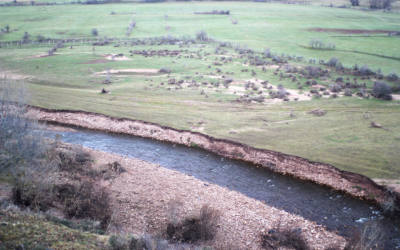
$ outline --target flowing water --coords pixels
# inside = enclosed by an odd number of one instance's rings
[[[46,130],[44,135],[54,138],[57,134],[61,136],[61,141],[73,144],[77,144],[100,151],[108,152],[139,159],[149,162],[158,164],[163,167],[181,172],[206,182],[211,183],[234,190],[252,198],[262,201],[268,205],[303,217],[324,226],[330,231],[334,231],[344,236],[349,236],[354,227],[361,228],[367,221],[376,220],[382,221],[386,229],[391,232],[387,242],[387,249],[400,248],[399,229],[382,217],[378,208],[365,202],[350,197],[315,184],[276,174],[262,168],[258,168],[251,164],[240,161],[227,159],[201,149],[161,142],[155,140],[129,136],[125,136],[85,130],[80,130],[73,132],[58,132]]]

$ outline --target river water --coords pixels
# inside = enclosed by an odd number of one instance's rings
[[[149,162],[158,164],[163,167],[181,172],[206,182],[211,183],[234,190],[252,198],[262,201],[268,205],[303,217],[324,226],[329,230],[349,237],[354,227],[361,228],[367,221],[380,220],[390,235],[386,240],[386,249],[400,248],[399,229],[388,220],[383,218],[378,208],[370,204],[315,184],[280,175],[245,162],[227,159],[201,149],[172,144],[144,138],[118,135],[86,130],[82,130],[63,132],[47,130],[43,132],[48,137],[54,138],[59,134],[61,141],[73,144],[78,144],[96,150],[108,152],[139,159]]]

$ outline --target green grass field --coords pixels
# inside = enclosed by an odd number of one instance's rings
[[[216,43],[197,43],[190,45],[140,45],[115,47],[115,43],[96,47],[86,44],[68,44],[49,57],[37,57],[47,53],[51,45],[26,45],[0,48],[0,73],[18,81],[27,82],[31,93],[31,104],[44,107],[83,110],[97,112],[117,117],[126,117],[148,121],[183,129],[190,129],[217,137],[230,139],[258,147],[270,149],[300,156],[313,160],[329,163],[342,169],[364,174],[371,177],[393,179],[400,178],[400,104],[399,100],[383,101],[374,98],[362,99],[357,97],[317,98],[308,95],[312,87],[304,83],[311,79],[296,74],[296,81],[290,79],[282,63],[280,72],[275,74],[277,65],[269,64],[264,71],[261,67],[249,65],[248,55],[243,56],[232,48],[219,48],[225,52],[216,51]],[[0,28],[9,25],[12,32],[0,35],[0,41],[20,40],[26,30],[34,40],[37,35],[55,39],[78,38],[93,38],[90,31],[96,27],[100,38],[105,37],[126,39],[126,29],[133,18],[137,24],[129,38],[145,38],[159,36],[193,36],[202,29],[215,40],[229,42],[261,52],[268,48],[277,55],[283,54],[306,58],[302,61],[289,60],[289,65],[301,68],[308,66],[308,59],[325,60],[336,56],[346,67],[366,65],[375,70],[380,68],[385,75],[391,72],[400,73],[400,36],[389,36],[385,34],[346,34],[331,32],[314,32],[311,28],[400,31],[400,14],[314,6],[244,2],[190,2],[186,3],[84,5],[1,7],[0,18]],[[263,88],[256,79],[269,82],[269,87],[281,85],[308,100],[300,101],[278,102],[268,97],[268,89]],[[347,74],[339,73],[328,67],[320,66],[329,71],[330,77],[316,77],[317,86],[326,87],[333,83],[336,77],[353,78],[371,88],[376,78],[365,79]],[[107,77],[107,70],[146,69],[156,70],[169,67],[171,74],[149,73],[129,73],[109,74],[111,84],[102,84]],[[147,57],[129,52],[145,50],[177,50],[179,55]],[[305,48],[313,38],[337,45],[335,50],[318,50]],[[241,95],[255,96],[266,95],[266,101],[262,103],[247,103],[234,101]],[[193,15],[198,11],[210,11],[215,10],[231,10],[231,15]],[[105,55],[123,53],[125,60],[108,60]],[[326,110],[327,115],[319,117],[308,113],[318,108]],[[223,76],[234,80],[227,89],[222,84]],[[244,87],[247,81],[257,82],[257,90]],[[183,86],[167,83],[171,78],[184,81]],[[386,129],[370,128],[371,121],[379,123]],[[222,57],[232,60],[215,65]],[[99,94],[102,88],[108,89],[109,94]],[[190,86],[194,80],[200,86]],[[299,85],[303,86],[303,90],[296,90]],[[232,19],[237,20],[237,24],[232,24]]]

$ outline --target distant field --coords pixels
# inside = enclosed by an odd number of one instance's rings
[[[0,16],[0,27],[10,24],[11,29],[19,30],[6,35],[0,36],[0,40],[20,40],[26,30],[33,36],[42,35],[46,37],[57,38],[85,37],[90,36],[92,28],[98,28],[99,36],[118,37],[125,37],[126,29],[132,17],[138,24],[132,35],[134,37],[146,37],[168,35],[188,35],[193,36],[198,30],[204,30],[215,39],[237,43],[261,50],[268,48],[275,52],[326,60],[334,56],[338,58],[347,66],[366,64],[375,69],[381,68],[386,73],[400,69],[400,36],[389,37],[385,34],[373,33],[366,37],[361,34],[346,34],[334,32],[319,32],[311,31],[312,28],[339,28],[344,29],[400,31],[400,15],[395,13],[374,12],[313,6],[242,2],[226,2],[222,3],[214,2],[192,2],[188,3],[138,4],[78,5],[29,7],[3,7]],[[311,39],[319,39],[327,43],[332,43],[336,45],[336,51],[319,51],[307,49],[300,46],[308,46]],[[230,9],[231,16],[199,15],[193,15],[197,11],[210,11],[215,9],[220,10]],[[238,24],[232,26],[231,19],[237,20]],[[390,56],[398,59],[388,59],[379,56]],[[375,54],[374,56],[362,54],[364,52]],[[117,15],[110,15],[113,10]],[[168,21],[163,17],[168,14]],[[166,26],[171,27],[167,31]]]
[[[400,36],[388,36],[387,31],[400,31],[400,14],[333,8],[317,6],[243,2],[192,2],[186,3],[85,5],[0,7],[0,29],[8,24],[13,32],[0,35],[0,41],[20,40],[26,30],[34,40],[38,34],[51,39],[85,38],[94,39],[90,31],[96,27],[100,37],[127,39],[126,30],[132,19],[137,21],[130,38],[145,38],[159,36],[192,37],[202,29],[215,40],[232,42],[234,47],[218,47],[217,43],[197,41],[193,44],[133,45],[113,42],[105,46],[92,46],[88,44],[67,44],[52,56],[44,56],[53,44],[32,44],[0,48],[0,74],[16,81],[27,81],[32,92],[31,103],[43,107],[93,111],[117,117],[127,117],[200,132],[221,138],[227,138],[255,146],[301,156],[312,160],[330,163],[340,168],[379,178],[400,178],[400,102],[358,98],[355,94],[358,90],[352,89],[353,97],[325,98],[313,97],[310,90],[326,88],[338,77],[343,77],[345,82],[357,82],[371,88],[375,80],[338,72],[331,68],[318,65],[319,59],[327,60],[335,56],[347,67],[367,65],[374,70],[380,68],[385,75],[391,72],[400,73]],[[276,56],[282,54],[305,58],[301,60],[289,60],[290,66],[303,69],[311,65],[329,71],[328,75],[309,79],[297,73],[287,73],[287,64],[274,62],[267,58],[269,64],[262,67],[251,65],[253,54],[244,51],[246,47],[262,53],[268,47]],[[279,85],[291,91],[288,102],[270,98],[267,93]],[[335,50],[318,50],[307,48],[312,38],[335,44]],[[231,15],[195,15],[194,12],[230,9]],[[267,98],[262,102],[242,102],[246,95],[250,98],[261,96]],[[326,115],[318,117],[308,112],[318,108],[327,111]],[[379,122],[385,129],[370,128],[371,121]],[[146,56],[138,52],[155,50],[156,55]],[[172,73],[157,73],[160,68],[167,68]],[[317,85],[311,87],[306,81],[316,80]],[[227,87],[222,84],[230,77],[232,81]],[[100,94],[102,87],[111,93]],[[309,59],[315,59],[317,64],[309,64]],[[172,78],[183,84],[171,83]],[[104,84],[104,80],[110,80],[112,84]],[[392,87],[400,82],[391,82]],[[264,87],[262,81],[269,81]]]

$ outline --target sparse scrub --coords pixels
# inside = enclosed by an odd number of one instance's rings
[[[116,177],[120,175],[121,173],[126,172],[125,168],[123,168],[119,162],[115,161],[115,162],[110,163],[99,166],[97,169],[92,169],[88,171],[87,175],[88,175],[95,178],[97,177],[101,177],[105,180],[111,179]]]
[[[72,172],[80,171],[82,170],[92,162],[92,160],[91,155],[83,150],[82,147],[77,146],[73,148],[67,147],[58,148],[57,152],[57,156],[59,164],[59,169],[63,171],[67,171]]]
[[[131,235],[112,235],[109,239],[109,243],[111,250],[135,250],[150,249],[146,247],[146,243],[144,239],[143,238],[139,238],[135,236]],[[156,248],[149,248],[151,249],[155,249]]]
[[[36,131],[41,127],[35,122],[25,118],[26,108],[25,102],[27,96],[22,85],[4,79],[0,79],[0,113],[1,117],[0,124],[0,171],[11,170],[16,176],[22,172],[25,172],[26,168],[35,169],[39,169],[44,165],[39,161],[44,158],[47,150],[47,146],[40,132]]]
[[[325,43],[322,41],[318,39],[312,39],[309,44],[312,49],[327,50],[335,50],[336,47],[335,44],[331,43]]]
[[[111,218],[111,214],[110,199],[108,194],[104,188],[99,187],[95,187],[94,183],[89,181],[83,181],[77,185],[68,184],[62,185],[57,187],[57,191],[58,197],[64,204],[64,211],[65,215],[71,218],[88,218],[100,221],[103,229],[106,228]]]
[[[32,173],[31,175],[18,178],[15,182],[12,190],[12,194],[11,198],[14,204],[24,207],[28,207],[34,210],[38,210],[45,211],[51,207],[53,199],[52,194],[52,185],[46,182],[39,176],[35,177]]]
[[[207,205],[205,205],[200,209],[200,215],[187,218],[180,222],[176,222],[175,220],[170,221],[167,227],[166,232],[167,237],[171,240],[177,242],[182,242],[193,243],[197,242],[202,241],[212,240],[216,234],[218,222],[220,217],[219,212]]]
[[[270,230],[265,234],[261,234],[261,244],[263,249],[278,249],[285,248],[300,250],[306,250],[310,249],[304,237],[301,233],[301,230],[295,230],[287,228],[283,228],[279,225],[278,227]]]
[[[384,243],[384,232],[382,227],[379,222],[373,221],[369,221],[371,222],[367,222],[361,230],[355,230],[352,236],[345,246],[344,250],[354,250],[375,249],[383,249]]]

